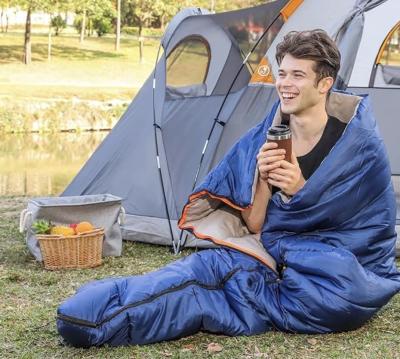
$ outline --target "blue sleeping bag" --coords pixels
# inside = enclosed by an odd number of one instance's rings
[[[60,305],[57,315],[58,331],[68,343],[80,347],[98,346],[106,343],[110,345],[144,344],[173,339],[192,334],[200,330],[229,335],[252,335],[274,330],[298,333],[323,333],[352,330],[361,326],[400,290],[400,275],[395,268],[395,199],[385,147],[378,133],[368,98],[341,93],[331,93],[327,109],[329,114],[348,124],[343,135],[302,189],[290,199],[281,192],[275,193],[269,202],[267,216],[261,235],[250,233],[241,218],[240,211],[251,206],[257,182],[256,154],[265,140],[265,132],[273,123],[280,123],[279,103],[276,104],[266,120],[245,134],[189,198],[179,222],[181,228],[191,231],[198,237],[220,244],[221,248],[202,251],[172,263],[157,271],[145,275],[95,281],[79,289],[76,294]]]

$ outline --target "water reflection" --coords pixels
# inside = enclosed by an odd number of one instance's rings
[[[0,136],[0,195],[23,195],[32,196],[57,195],[61,193],[108,133],[104,132],[80,133],[34,134],[9,134]]]

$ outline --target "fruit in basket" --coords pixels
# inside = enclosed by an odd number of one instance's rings
[[[53,226],[51,229],[50,234],[54,235],[58,235],[67,236],[75,235],[75,233],[74,229],[66,226],[57,225],[59,226]]]
[[[49,234],[51,229],[51,224],[49,221],[41,219],[36,221],[32,224],[32,228],[33,228],[36,234]]]
[[[94,227],[90,222],[84,221],[79,223],[78,223],[75,228],[75,231],[76,233],[80,233],[90,231],[94,229]]]

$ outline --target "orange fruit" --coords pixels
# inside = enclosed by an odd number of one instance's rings
[[[79,223],[78,223],[75,228],[76,233],[80,233],[90,231],[94,229],[94,227],[90,222],[84,221]]]
[[[67,236],[75,235],[75,231],[72,228],[64,226],[53,226],[51,229],[50,234],[54,235],[58,235]]]

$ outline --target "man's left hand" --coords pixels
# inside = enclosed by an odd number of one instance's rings
[[[280,167],[269,172],[268,183],[281,189],[285,194],[293,196],[296,193],[305,185],[305,181],[298,163],[297,158],[293,151],[291,156],[292,162],[289,162],[284,160],[280,161]]]

